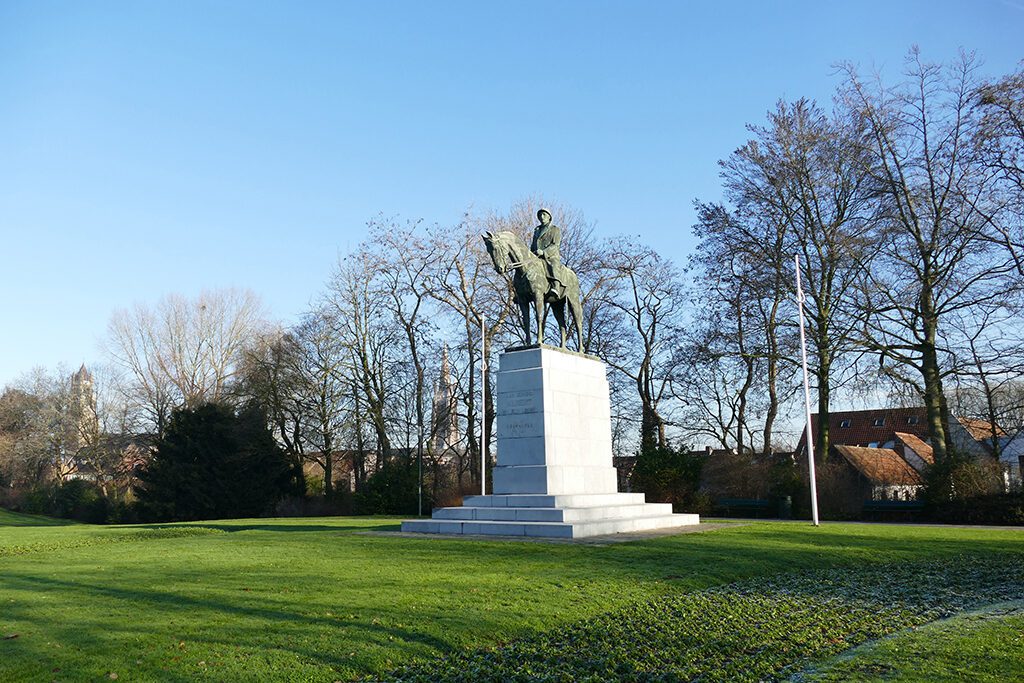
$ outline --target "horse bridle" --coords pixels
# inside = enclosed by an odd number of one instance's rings
[[[521,261],[514,261],[507,264],[505,270],[504,268],[503,274],[507,274],[508,272],[513,271],[525,265],[525,262]],[[515,254],[512,245],[508,245],[507,249],[510,254]]]

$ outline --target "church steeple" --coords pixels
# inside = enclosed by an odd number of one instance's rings
[[[70,381],[69,404],[70,418],[66,426],[68,447],[73,452],[84,446],[93,444],[98,433],[99,427],[93,377],[83,362],[78,371],[71,375]]]
[[[455,383],[451,376],[447,346],[445,345],[442,352],[440,372],[434,390],[431,437],[434,454],[440,454],[457,447],[460,439],[455,401]]]

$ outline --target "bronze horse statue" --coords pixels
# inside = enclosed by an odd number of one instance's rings
[[[553,312],[559,326],[562,348],[566,348],[567,334],[566,303],[572,315],[576,334],[578,351],[584,352],[582,332],[582,309],[579,282],[575,273],[569,267],[561,266],[558,280],[548,278],[548,268],[543,259],[534,254],[516,234],[509,230],[495,233],[488,232],[482,235],[496,271],[503,274],[514,271],[512,282],[515,300],[521,311],[521,322],[527,343],[531,338],[530,329],[531,309],[537,328],[536,339],[538,345],[543,343],[545,325],[548,308]]]

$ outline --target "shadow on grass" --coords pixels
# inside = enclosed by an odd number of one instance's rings
[[[292,536],[310,544],[290,543],[271,558],[242,553],[236,562],[232,542],[203,551],[230,558],[221,570],[210,571],[200,565],[153,555],[152,564],[134,563],[124,567],[125,574],[78,576],[80,581],[64,579],[50,569],[30,566],[2,577],[0,588],[16,600],[5,604],[0,619],[30,623],[45,637],[0,647],[0,673],[6,648],[23,650],[20,662],[44,662],[55,656],[44,641],[55,640],[102,653],[127,649],[148,633],[152,642],[174,642],[184,629],[196,640],[236,652],[287,652],[303,659],[301,676],[319,665],[368,675],[380,669],[381,663],[450,652],[465,643],[486,644],[588,616],[599,603],[615,608],[616,600],[601,600],[602,595],[638,597],[685,592],[756,576],[788,574],[802,569],[835,568],[953,556],[1024,552],[1020,532],[979,532],[961,529],[829,525],[818,529],[793,525],[761,524],[604,546],[370,536],[326,536],[332,542],[317,544],[317,537]],[[379,520],[380,526],[349,524],[200,523],[192,526],[226,531],[341,532],[398,526],[393,520]],[[311,585],[321,587],[326,596],[339,586],[346,600],[320,600]],[[69,608],[58,615],[36,596],[50,596]],[[182,529],[188,525],[149,525],[151,529]],[[247,593],[246,582],[250,573],[257,590]],[[184,665],[167,664],[177,669],[163,678],[173,679]],[[295,594],[283,589],[298,584]],[[159,553],[174,553],[170,545]]]
[[[19,513],[0,508],[0,527],[8,526],[19,527],[56,527],[80,525],[78,521]]]
[[[380,545],[382,552],[389,546],[400,550],[407,559],[432,563],[443,557],[446,564],[502,568],[510,556],[556,564],[560,574],[568,580],[586,580],[596,574],[610,573],[643,581],[670,581],[675,588],[690,590],[766,574],[783,574],[801,570],[970,555],[1024,553],[1024,534],[1015,530],[980,534],[971,529],[853,525],[817,528],[769,524],[717,529],[709,533],[681,535],[601,546],[503,541],[478,541],[365,537]]]
[[[291,524],[242,524],[207,522],[186,522],[174,524],[154,524],[125,526],[119,528],[128,529],[144,529],[159,530],[191,528],[228,532],[253,531],[261,531],[291,533],[300,532],[340,532],[390,530],[401,528],[399,524],[386,522],[382,522],[378,525],[347,525],[343,524],[331,525]]]
[[[136,640],[140,632],[177,641],[180,636],[192,641],[235,648],[269,649],[287,651],[318,665],[353,669],[371,674],[372,668],[354,662],[342,650],[301,646],[308,637],[281,637],[292,633],[309,637],[311,629],[335,640],[341,632],[350,632],[351,647],[363,648],[373,646],[412,650],[410,654],[426,654],[450,650],[452,644],[448,641],[402,625],[393,626],[381,623],[376,619],[336,616],[321,616],[282,609],[252,593],[244,593],[246,602],[261,601],[260,605],[245,605],[231,600],[200,597],[154,589],[127,588],[38,576],[7,576],[2,587],[8,590],[72,596],[77,594],[92,600],[98,598],[108,602],[121,601],[139,614],[148,612],[149,619],[116,624],[102,614],[86,612],[77,614],[73,623],[66,621],[58,625],[38,618],[34,612],[15,603],[5,606],[4,620],[34,623],[58,642],[73,642],[78,649],[103,648],[103,642],[111,633],[121,631],[129,640]],[[183,618],[190,623],[211,624],[200,637],[179,635],[176,623]],[[39,649],[33,656],[44,662],[55,655],[48,642],[32,644]],[[226,615],[232,618],[230,628],[212,626],[217,619]],[[271,631],[277,637],[269,644],[264,641]],[[28,645],[27,639],[21,639],[16,645]],[[300,607],[302,601],[296,601],[293,606]]]

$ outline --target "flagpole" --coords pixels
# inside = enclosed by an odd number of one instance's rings
[[[816,488],[815,459],[811,417],[811,411],[808,368],[805,335],[805,322],[803,305],[806,300],[802,290],[800,274],[801,270],[799,256],[795,256],[797,300],[799,313],[801,347],[806,416],[806,449],[808,456],[808,461],[812,514],[813,526],[819,526],[817,493]]]
[[[480,436],[481,468],[481,495],[486,495],[486,394],[487,382],[486,375],[487,367],[486,344],[486,327],[482,312],[480,316],[481,326],[481,413]]]

